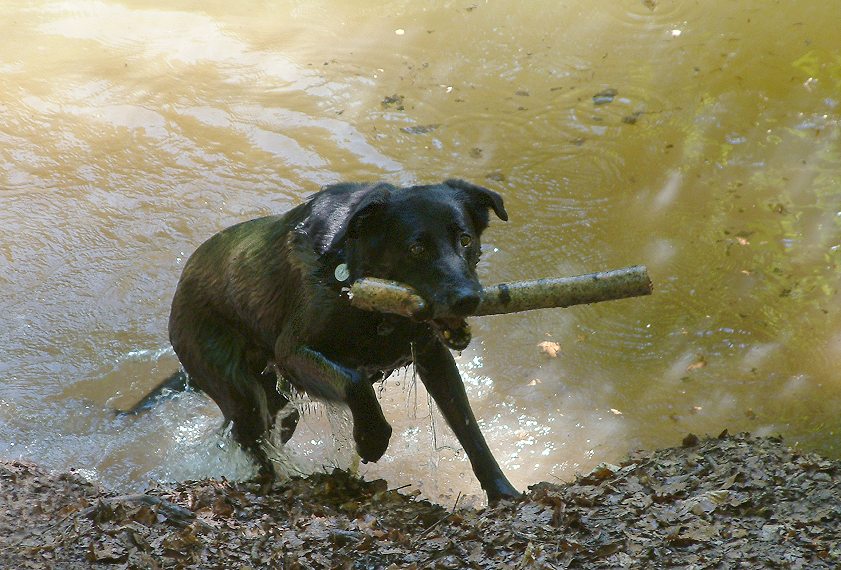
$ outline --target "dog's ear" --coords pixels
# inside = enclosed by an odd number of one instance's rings
[[[374,215],[385,207],[389,200],[392,186],[384,183],[372,186],[356,204],[350,210],[344,230],[344,237],[351,238],[358,237],[362,225],[371,219]],[[337,239],[342,239],[338,235]]]
[[[323,254],[341,249],[346,238],[356,236],[362,223],[388,202],[390,191],[393,187],[385,183],[375,184],[345,183],[327,187],[315,195],[311,202],[309,215],[300,227],[301,231],[309,236],[319,254]]]
[[[499,218],[504,221],[508,221],[508,215],[504,207],[502,196],[495,192],[486,188],[470,183],[460,179],[449,179],[443,183],[450,187],[462,191],[464,197],[467,205],[473,213],[477,214],[477,226],[480,231],[487,227],[488,221],[488,217],[487,213],[488,209],[492,209]]]

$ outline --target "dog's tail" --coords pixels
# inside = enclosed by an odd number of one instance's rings
[[[180,392],[185,391],[188,387],[188,376],[183,370],[179,370],[168,377],[159,384],[128,410],[118,410],[117,415],[136,415],[139,413],[152,408],[157,401],[173,392]]]

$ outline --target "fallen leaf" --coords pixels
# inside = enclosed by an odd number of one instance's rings
[[[699,369],[706,367],[707,363],[705,359],[703,357],[699,357],[699,359],[695,362],[687,366],[687,371],[691,371]]]
[[[540,350],[552,358],[556,358],[561,350],[561,346],[559,343],[551,341],[543,341],[537,344]]]

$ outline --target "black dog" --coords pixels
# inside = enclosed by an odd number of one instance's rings
[[[319,399],[342,402],[350,406],[356,448],[363,461],[376,461],[385,453],[392,431],[375,396],[373,384],[411,362],[469,457],[473,470],[490,500],[519,495],[493,458],[473,415],[450,349],[464,349],[470,337],[464,319],[478,307],[480,286],[475,270],[480,254],[480,235],[488,224],[490,209],[502,220],[508,220],[501,196],[492,191],[460,180],[449,180],[437,185],[398,188],[388,184],[340,184],[324,188],[305,203],[282,215],[259,218],[230,227],[204,242],[189,259],[175,293],[169,325],[170,341],[193,384],[213,398],[231,425],[235,439],[256,458],[264,483],[274,478],[273,465],[260,443],[274,426],[276,415],[289,401],[278,391],[276,374],[266,372],[268,364],[297,389]],[[419,321],[352,308],[343,289],[362,276],[392,279],[413,286],[429,304],[428,313]],[[299,416],[294,412],[281,420],[281,439],[286,442],[294,430]]]

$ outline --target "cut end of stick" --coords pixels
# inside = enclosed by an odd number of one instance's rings
[[[383,279],[366,277],[358,280],[351,285],[350,296],[351,305],[364,310],[396,314],[412,318],[416,317],[424,312],[427,306],[426,302],[413,288],[398,282]]]

